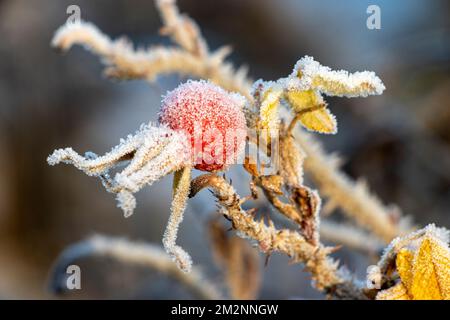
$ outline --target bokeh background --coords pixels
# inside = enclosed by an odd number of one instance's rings
[[[123,137],[135,131],[142,122],[155,120],[162,95],[183,80],[176,76],[162,77],[152,85],[142,81],[112,82],[102,77],[102,67],[97,58],[77,46],[64,56],[55,52],[48,46],[54,32],[67,19],[66,8],[73,3],[80,6],[82,19],[93,22],[102,30],[113,37],[125,35],[140,46],[170,42],[158,34],[160,20],[152,0],[77,1],[55,0],[0,0],[0,298],[57,298],[47,290],[48,273],[55,258],[66,246],[95,233],[120,236],[159,244],[169,212],[170,194],[170,177],[138,193],[138,207],[133,217],[124,219],[111,194],[106,193],[97,180],[88,177],[69,166],[48,167],[45,158],[56,148],[70,146],[81,152],[92,150],[100,154],[107,151]],[[179,6],[196,20],[213,49],[225,44],[232,45],[234,52],[230,58],[234,63],[249,65],[251,78],[276,79],[287,75],[298,58],[308,54],[329,67],[352,71],[373,70],[382,78],[387,88],[383,95],[364,99],[327,99],[339,122],[339,135],[320,137],[328,151],[338,151],[346,160],[343,168],[351,177],[365,177],[371,188],[386,203],[395,203],[420,226],[432,222],[450,228],[450,82],[449,1],[406,0],[389,1],[239,0],[204,1],[179,0]],[[66,296],[70,298],[190,298],[190,293],[163,275],[148,270],[103,259],[80,261],[83,272],[83,290]],[[201,265],[209,278],[220,282],[221,274],[212,261],[205,224],[214,216],[215,205],[206,192],[191,202],[180,232],[180,242],[192,255],[196,264]],[[263,280],[259,298],[323,298],[310,285],[309,276],[297,265],[289,265],[286,257],[274,254],[267,267],[262,269]],[[344,248],[335,255],[360,277],[364,276],[366,266],[372,262],[363,255]],[[368,30],[366,9],[372,3],[381,7],[382,30]],[[246,175],[236,169],[230,174],[245,191]]]

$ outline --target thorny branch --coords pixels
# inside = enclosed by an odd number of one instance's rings
[[[292,258],[293,262],[300,263],[304,263],[307,270],[311,272],[314,285],[319,289],[334,295],[335,297],[342,298],[364,299],[363,293],[351,280],[346,278],[338,269],[337,262],[327,256],[335,250],[330,247],[325,247],[320,243],[315,245],[311,244],[301,235],[298,232],[286,229],[277,230],[272,221],[268,220],[268,225],[266,225],[263,219],[257,223],[252,214],[242,209],[241,205],[242,201],[233,188],[225,179],[214,174],[205,174],[194,179],[191,184],[191,190],[190,197],[194,196],[200,191],[205,188],[211,188],[222,209],[222,214],[231,221],[233,227],[241,237],[250,239],[256,241],[261,251],[267,254],[277,251],[281,252]]]
[[[371,194],[367,188],[360,184],[354,182],[339,170],[334,157],[327,155],[323,150],[318,141],[312,136],[307,134],[300,128],[294,128],[300,114],[296,114],[288,128],[288,132],[294,134],[295,138],[307,155],[304,161],[304,168],[310,174],[314,181],[318,186],[322,194],[329,198],[330,202],[334,203],[336,207],[342,208],[345,213],[363,227],[368,229],[387,243],[398,235],[403,233],[410,228],[405,221],[398,221],[402,218],[394,215],[390,209],[385,207],[377,197]],[[173,17],[178,11],[175,0],[155,0],[161,12],[164,21],[167,21],[168,11],[173,13],[171,20],[175,21],[182,18]],[[180,46],[185,48],[194,47],[198,41],[205,43],[204,40],[198,40],[201,36],[199,29],[194,27],[196,37],[190,37],[191,41],[189,45],[184,45],[182,41],[177,40],[175,34],[184,32],[183,30],[172,29],[172,37]],[[239,83],[247,83],[248,85],[240,87],[237,91],[243,94],[247,97],[250,96],[250,81],[240,77],[242,73],[237,72],[236,75],[240,79]],[[228,81],[234,78],[230,75],[225,82],[218,79],[211,79],[226,88],[232,90],[229,86]],[[182,29],[182,24],[178,23],[166,23],[166,25],[177,26]],[[161,10],[164,5],[167,11]],[[196,25],[193,21],[189,20],[191,24]],[[208,74],[203,74],[204,78]],[[315,108],[324,106],[320,105]],[[206,43],[203,47],[207,47]]]
[[[252,195],[257,195],[256,188],[261,188],[268,201],[283,215],[298,225],[298,231],[285,229],[277,230],[270,219],[267,226],[264,221],[256,222],[251,213],[242,209],[241,205],[247,198],[241,199],[224,179],[212,174],[203,175],[191,181],[191,197],[204,188],[211,188],[221,205],[223,214],[229,219],[239,234],[256,241],[261,251],[269,254],[274,250],[288,255],[296,262],[302,262],[311,274],[317,288],[338,298],[364,299],[364,295],[359,287],[338,270],[337,263],[328,256],[336,249],[325,247],[320,243],[318,214],[320,209],[320,199],[317,193],[303,185],[303,165],[316,183],[321,193],[329,198],[327,208],[340,207],[348,216],[386,242],[403,232],[406,228],[399,219],[364,187],[353,182],[338,169],[335,159],[325,154],[318,143],[296,126],[297,121],[303,121],[314,112],[330,119],[331,126],[324,129],[330,133],[336,131],[334,118],[328,111],[320,93],[351,97],[359,94],[364,96],[385,89],[380,80],[371,73],[366,72],[351,74],[336,72],[320,65],[311,58],[307,57],[299,63],[299,70],[294,69],[294,78],[281,79],[289,91],[293,85],[295,90],[286,92],[289,101],[295,105],[296,113],[288,126],[280,124],[280,152],[281,164],[277,173],[272,175],[265,175],[256,168],[246,163],[245,167],[252,177]],[[174,0],[155,0],[164,24],[161,32],[170,36],[179,47],[155,47],[144,50],[135,50],[124,38],[113,41],[90,23],[69,24],[60,28],[52,41],[52,45],[65,51],[75,44],[84,45],[100,57],[107,66],[106,75],[123,79],[138,78],[153,81],[157,75],[173,73],[209,79],[227,90],[241,93],[249,100],[245,109],[249,125],[260,126],[258,113],[260,108],[270,116],[274,114],[282,93],[277,86],[266,92],[270,97],[263,102],[251,89],[251,81],[247,79],[247,72],[245,68],[236,69],[224,60],[230,51],[228,47],[223,47],[211,53],[196,24],[188,17],[180,14]],[[277,124],[276,119],[269,117],[266,125]],[[175,236],[169,246],[173,249],[180,248],[175,246]],[[347,82],[339,83],[341,77],[347,77]],[[305,102],[313,102],[312,106],[305,108]],[[365,82],[365,76],[374,83]],[[302,87],[305,91],[295,91]]]
[[[245,69],[235,70],[231,64],[223,62],[230,49],[222,48],[213,53],[208,53],[206,44],[200,45],[205,40],[197,40],[201,37],[198,27],[189,27],[189,36],[185,34],[187,30],[180,30],[187,23],[191,26],[195,25],[193,21],[179,17],[174,0],[156,0],[164,21],[171,21],[165,30],[181,48],[157,47],[135,51],[129,43],[123,39],[112,41],[93,25],[89,23],[69,24],[60,28],[55,35],[52,45],[63,50],[68,50],[73,44],[82,44],[101,57],[103,62],[107,65],[106,74],[117,78],[138,78],[152,81],[159,75],[173,73],[210,79],[227,90],[239,92],[252,101],[251,88],[251,81],[247,79]],[[307,155],[304,163],[305,169],[317,184],[322,194],[327,197],[334,206],[342,208],[344,212],[362,226],[373,232],[386,242],[409,229],[398,222],[399,218],[394,215],[374,196],[370,194],[367,188],[355,183],[338,169],[335,159],[324,152],[318,142],[299,128],[294,130],[292,125],[288,131],[294,131],[295,138]],[[250,122],[254,116],[250,113],[248,117]],[[202,50],[192,50],[197,47],[202,47]]]

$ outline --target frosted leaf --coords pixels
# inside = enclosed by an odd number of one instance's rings
[[[347,71],[343,70],[336,71],[332,70],[328,67],[322,65],[309,56],[305,56],[297,62],[292,73],[285,82],[289,90],[299,90],[303,91],[312,89],[317,90],[326,95],[344,97],[366,97],[369,95],[379,95],[384,91],[385,87],[380,79],[372,72],[367,71],[351,73]]]
[[[344,70],[334,71],[316,61],[311,57],[305,56],[297,62],[292,73],[286,78],[281,78],[275,82],[258,80],[254,83],[251,93],[254,98],[259,109],[259,122],[262,129],[276,127],[279,121],[278,109],[280,100],[286,102],[296,114],[295,119],[307,129],[316,132],[334,135],[337,131],[337,122],[333,114],[328,110],[327,105],[322,96],[323,94],[342,97],[365,97],[382,93],[385,88],[380,79],[372,72],[367,71],[351,73]]]
[[[382,272],[389,277],[393,266],[395,266],[396,278],[396,284],[378,293],[375,299],[396,299],[419,300],[450,300],[450,252],[447,241],[448,232],[443,228],[438,228],[432,224],[424,228],[409,235],[394,240],[391,246],[391,250],[386,253],[379,265]]]

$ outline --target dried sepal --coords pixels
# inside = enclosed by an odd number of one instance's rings
[[[301,217],[300,227],[303,235],[307,241],[315,245],[319,245],[319,214],[321,206],[321,200],[317,191],[311,189],[305,186],[297,186],[293,188],[291,196],[292,201],[294,202]]]
[[[280,169],[279,167],[280,174],[283,178],[285,182],[290,186],[303,185],[303,164],[306,158],[306,154],[305,153],[299,144],[295,141],[294,137],[287,132],[283,132],[279,138],[279,144],[280,146],[279,151]]]
[[[83,157],[70,148],[55,150],[46,160],[51,165],[55,165],[60,163],[71,164],[88,175],[99,177],[108,192],[117,194],[118,206],[123,210],[125,218],[131,216],[137,204],[133,194],[137,192],[145,186],[150,185],[164,176],[190,163],[190,147],[186,142],[186,138],[183,133],[174,131],[167,128],[148,125],[143,125],[134,135],[130,135],[117,146],[103,156],[98,156],[90,151]],[[110,170],[127,160],[131,161],[122,171],[115,174],[113,179],[109,174]]]

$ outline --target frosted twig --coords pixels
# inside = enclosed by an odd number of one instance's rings
[[[132,45],[125,39],[112,40],[91,23],[83,22],[64,24],[56,32],[51,45],[67,52],[74,44],[81,44],[95,54],[101,57],[104,64],[108,67],[105,72],[108,76],[125,79],[145,79],[152,82],[158,75],[177,73],[183,75],[188,75],[211,80],[229,91],[238,92],[251,99],[249,92],[251,86],[244,69],[235,70],[232,65],[223,61],[228,50],[222,48],[206,57],[196,55],[181,48],[153,47],[143,50],[134,50]]]
[[[205,58],[208,54],[208,48],[206,43],[201,35],[200,30],[195,22],[189,17],[185,15],[181,15],[176,4],[176,0],[155,0],[155,4],[159,10],[164,26],[161,30],[163,34],[171,36],[174,41],[187,51],[197,56]]]
[[[320,236],[324,239],[332,242],[337,245],[341,245],[364,252],[372,254],[378,254],[383,247],[383,243],[377,238],[353,226],[322,219],[320,225]]]
[[[170,216],[163,238],[163,244],[165,249],[183,272],[189,272],[192,267],[192,260],[189,254],[176,244],[177,235],[179,226],[183,219],[183,213],[184,213],[190,189],[191,167],[185,167],[174,173],[173,192],[173,197]]]
[[[351,280],[346,278],[338,269],[338,263],[328,256],[334,249],[329,247],[325,247],[321,244],[313,245],[306,240],[300,233],[286,229],[277,230],[270,220],[267,226],[263,220],[257,223],[252,215],[241,208],[241,199],[236,193],[233,187],[224,179],[213,174],[205,174],[194,179],[191,184],[191,192],[190,196],[192,197],[204,188],[211,188],[222,209],[222,213],[232,221],[233,227],[241,237],[251,239],[257,242],[261,251],[265,253],[270,253],[273,251],[278,251],[290,256],[295,263],[304,263],[307,270],[311,273],[315,287],[339,298],[348,297],[359,299],[364,299],[364,295],[361,291]]]
[[[189,273],[182,272],[165,252],[159,247],[155,245],[142,243],[133,242],[120,238],[97,235],[69,246],[62,252],[55,263],[51,273],[50,286],[53,291],[58,292],[64,290],[65,283],[67,275],[66,270],[67,266],[80,259],[93,256],[104,256],[111,257],[125,263],[140,265],[145,266],[168,275],[183,284],[197,297],[201,299],[223,299],[222,295],[215,285],[204,278],[199,269],[195,268]]]

